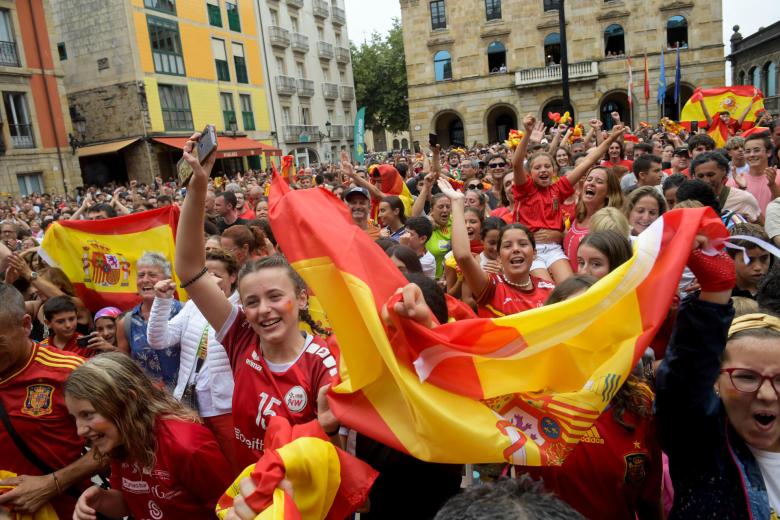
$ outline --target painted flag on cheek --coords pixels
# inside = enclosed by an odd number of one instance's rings
[[[173,264],[175,246],[174,241],[179,214],[177,205],[108,219],[91,221],[67,220],[53,223],[46,231],[40,249],[40,255],[46,262],[63,270],[74,286],[77,295],[92,313],[106,306],[115,306],[127,311],[139,302],[136,281],[136,262],[146,252],[160,252]],[[178,299],[184,300],[186,293],[178,288]],[[171,279],[179,283],[174,272]]]
[[[708,208],[669,211],[638,237],[633,257],[582,295],[556,305],[495,319],[469,319],[427,328],[396,315],[388,303],[387,323],[380,318],[383,307],[407,281],[370,237],[353,225],[344,204],[322,190],[290,191],[276,180],[271,189],[270,211],[272,227],[286,256],[318,296],[335,332],[340,350],[339,380],[329,392],[329,403],[342,424],[425,461],[448,463],[512,463],[522,465],[560,465],[614,397],[665,318],[696,234],[701,233],[715,239],[729,236],[718,217]]]

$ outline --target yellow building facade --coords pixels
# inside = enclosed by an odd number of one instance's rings
[[[252,0],[109,0],[97,7],[88,0],[70,0],[68,9],[60,10],[59,17],[67,57],[63,61],[72,115],[86,122],[79,155],[87,184],[99,184],[111,180],[124,180],[114,172],[124,164],[127,178],[148,181],[157,175],[171,179],[185,137],[213,123],[220,135],[220,152],[217,170],[229,173],[265,166],[260,158],[274,154],[256,5]],[[86,22],[80,8],[89,9],[93,9]],[[92,31],[79,26],[78,20],[94,27]],[[106,110],[106,99],[110,100],[111,110]]]

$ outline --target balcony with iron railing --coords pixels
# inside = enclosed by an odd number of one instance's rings
[[[286,29],[276,26],[269,26],[269,40],[272,46],[282,48],[286,48],[290,45],[291,41],[290,32]]]
[[[299,9],[303,7],[304,3],[304,0],[286,0],[286,4],[290,7],[295,9]]]
[[[340,26],[344,26],[346,23],[346,15],[345,10],[334,5],[331,8],[331,18],[334,25]]]
[[[295,78],[293,77],[282,75],[280,75],[275,78],[276,83],[277,91],[279,95],[290,96],[297,93],[297,83]]]
[[[5,66],[18,67],[20,64],[16,42],[0,41],[0,66]]]
[[[313,12],[315,18],[326,19],[329,17],[330,13],[329,5],[326,1],[322,0],[312,0],[312,4]]]
[[[323,95],[324,99],[329,100],[333,100],[338,99],[339,95],[339,89],[338,85],[331,83],[323,83],[322,85],[323,91]]]
[[[283,130],[284,140],[289,143],[295,143],[320,142],[320,132],[319,127],[310,125],[284,125]]]
[[[349,140],[353,140],[354,136],[354,126],[352,125],[342,125],[342,127],[344,135],[344,139]]]
[[[300,78],[297,81],[297,93],[299,97],[309,98],[313,97],[315,92],[314,81]]]
[[[9,131],[11,139],[11,142],[14,148],[35,148],[35,144],[32,125],[28,124],[9,124]]]
[[[337,125],[335,124],[330,126],[330,139],[338,141],[339,140],[344,139],[345,135],[344,129],[342,125]]]
[[[322,41],[318,41],[318,55],[320,59],[329,60],[333,59],[335,53],[333,45],[327,42]]]
[[[354,87],[346,85],[342,85],[340,88],[340,96],[343,101],[352,101],[355,96],[354,91]]]
[[[299,33],[292,33],[291,47],[294,52],[307,53],[310,47],[309,43],[309,39],[306,35]]]
[[[515,88],[521,88],[546,84],[557,83],[562,81],[562,67],[558,64],[548,66],[524,69],[515,72]],[[599,73],[598,62],[594,61],[583,61],[585,62],[569,63],[568,68],[569,80],[573,82],[579,81],[594,80],[598,78]]]
[[[349,64],[351,57],[350,49],[345,47],[339,47],[341,46],[335,48],[335,56],[337,63],[344,64]]]

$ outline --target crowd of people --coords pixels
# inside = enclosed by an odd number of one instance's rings
[[[585,136],[564,125],[545,126],[532,115],[525,116],[514,142],[388,154],[360,166],[343,153],[339,164],[301,168],[285,177],[293,190],[326,189],[408,279],[400,314],[432,326],[431,313],[438,321],[511,315],[578,296],[633,256],[632,242],[668,210],[710,206],[734,238],[726,250],[713,255],[711,245],[698,236],[667,318],[638,366],[561,467],[465,466],[422,462],[343,426],[328,405],[327,392],[339,369],[338,337],[313,313],[310,293],[277,244],[269,217],[269,172],[249,171],[229,179],[211,177],[214,155],[202,165],[191,153],[199,134],[189,140],[183,154],[195,173],[184,190],[173,181],[86,188],[73,196],[37,194],[0,201],[0,428],[0,510],[29,515],[48,507],[61,518],[212,518],[217,502],[236,476],[261,456],[270,419],[281,416],[294,425],[316,421],[329,439],[380,471],[360,518],[509,518],[523,511],[531,518],[776,518],[780,513],[780,277],[772,246],[780,247],[780,119],[771,120],[765,130],[742,132],[734,125],[722,150],[704,130],[689,135],[646,126],[629,129],[614,112],[608,132],[600,120],[590,120]],[[138,297],[133,309],[88,309],[63,271],[46,263],[38,248],[47,228],[57,221],[107,219],[175,204],[180,207],[174,259],[149,249],[133,266]],[[255,518],[249,497],[255,483],[247,482],[228,518]],[[449,315],[447,297],[460,300],[471,315]],[[174,272],[190,299],[179,302]]]

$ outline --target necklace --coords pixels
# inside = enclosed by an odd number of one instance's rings
[[[505,277],[504,279],[506,282],[508,284],[519,289],[525,290],[529,288],[533,288],[533,283],[531,278],[529,274],[529,277],[527,281],[522,283],[516,283],[512,282],[507,278]]]

